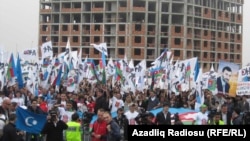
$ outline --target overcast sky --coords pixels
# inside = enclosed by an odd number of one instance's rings
[[[38,43],[39,19],[39,0],[0,0],[1,4],[0,5],[0,48],[5,48],[5,50],[14,52],[23,50],[25,48],[30,48],[37,47]],[[242,56],[243,60],[243,66],[250,62],[250,41],[249,37],[250,33],[250,20],[249,16],[250,10],[250,0],[245,0],[244,9],[243,7],[244,12],[243,21],[244,21],[243,30],[243,52]]]

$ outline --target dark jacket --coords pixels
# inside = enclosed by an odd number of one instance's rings
[[[5,118],[6,121],[4,122],[8,121],[8,116],[9,118],[10,111],[8,109],[5,113],[5,111],[1,105],[0,108],[0,114],[6,115],[5,116],[6,120]]]
[[[171,125],[171,114],[169,111],[167,114],[166,119],[162,110],[161,112],[157,113],[156,118],[156,122],[155,123],[159,125]]]
[[[147,111],[145,110],[147,110],[148,100],[144,100],[140,103],[141,102],[137,102],[138,106],[138,107],[143,108],[143,110]]]
[[[17,134],[17,130],[15,125],[13,123],[9,122],[8,124],[4,126],[3,130],[3,134],[2,141],[19,141],[20,138],[19,138]]]
[[[38,105],[36,109],[34,109],[30,106],[28,106],[27,110],[34,113],[39,114],[47,114],[44,112],[43,111]]]
[[[243,118],[240,114],[239,116],[233,119],[232,121],[232,125],[243,125]]]
[[[121,139],[120,128],[118,124],[113,120],[112,120],[109,125],[111,126],[111,130],[112,131],[108,132],[107,137],[107,141],[120,141]]]
[[[227,124],[226,122],[225,125],[231,125],[231,121],[232,115],[230,112],[227,112],[226,116],[227,120]],[[224,120],[222,119],[223,117],[223,115],[221,113],[221,117],[220,120]]]
[[[124,133],[122,136],[124,137],[124,140],[127,140],[128,138],[128,131],[127,133],[129,122],[125,115],[122,115],[120,118],[116,117],[112,119],[119,125],[120,129],[121,129],[125,132]]]
[[[147,105],[148,103],[147,108],[146,110],[149,111],[153,110],[153,108],[157,106],[160,102],[158,98],[156,96],[154,100],[153,100],[150,98],[148,98]]]
[[[249,112],[249,103],[246,101],[244,104],[243,100],[240,104],[241,111],[244,112]]]
[[[222,79],[223,78],[219,77],[217,79],[217,88],[219,93],[223,93],[223,90]],[[229,83],[226,83],[225,81],[225,93],[227,93],[228,95],[230,87]]]
[[[68,126],[66,123],[61,120],[60,119],[57,123],[56,127],[53,122],[49,122],[49,120],[45,125],[41,132],[42,134],[46,134],[47,136],[46,141],[63,141],[63,130],[65,130],[69,127]]]
[[[98,109],[103,108],[105,110],[109,111],[109,103],[106,98],[105,96],[102,96],[96,99],[95,109],[94,107],[94,112],[97,114]]]

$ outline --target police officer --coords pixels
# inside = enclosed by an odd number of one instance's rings
[[[82,135],[81,123],[80,125],[79,120],[79,115],[77,113],[73,113],[75,114],[72,114],[71,121],[67,122],[68,128],[66,131],[66,140],[69,141],[81,141],[82,137],[81,135]]]

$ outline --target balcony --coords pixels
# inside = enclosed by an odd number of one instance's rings
[[[148,42],[147,47],[155,47],[155,44],[153,43],[149,43]]]
[[[84,46],[90,46],[90,42],[82,42],[81,45]]]
[[[127,11],[128,9],[128,7],[119,7],[119,11]]]
[[[120,46],[123,47],[127,45],[124,43],[117,43],[117,46]]]
[[[75,34],[79,35],[80,34],[80,30],[72,30],[71,33],[75,35]]]
[[[53,11],[50,9],[40,9],[41,14],[50,13]]]
[[[155,31],[148,31],[148,35],[155,35]]]
[[[168,46],[168,44],[160,44],[160,47],[163,48],[167,48]]]
[[[161,35],[164,36],[168,36],[168,32],[161,32]]]
[[[103,7],[99,8],[95,8],[95,7],[90,10],[93,12],[103,12],[104,10],[104,8]]]
[[[88,34],[86,35],[90,34],[90,30],[83,30],[82,33],[84,34]]]
[[[133,11],[145,12],[146,10],[146,8],[144,7],[133,7]]]
[[[147,59],[155,59],[154,55],[147,55]]]
[[[194,50],[201,50],[201,47],[199,46],[194,46]]]
[[[81,8],[61,8],[61,12],[69,12],[67,13],[72,12],[77,12],[77,13],[81,12]]]
[[[53,47],[54,46],[58,46],[58,42],[52,42]]]

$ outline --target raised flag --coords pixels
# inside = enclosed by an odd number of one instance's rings
[[[191,74],[191,66],[189,61],[186,67],[186,77],[189,78]]]
[[[18,88],[20,89],[24,87],[24,85],[22,73],[21,62],[19,54],[18,55],[16,68],[17,76]]]
[[[48,58],[49,56],[49,58],[53,57],[53,55],[52,42],[50,41],[46,41],[48,42],[43,43],[41,47],[41,52],[42,58]]]
[[[101,52],[102,53],[104,53],[107,57],[108,55],[107,48],[107,44],[105,43],[100,43],[99,45],[95,44],[89,44],[95,47],[94,48]]]
[[[55,84],[56,86],[60,86],[61,82],[62,75],[62,71],[63,65],[61,65],[59,69],[58,75],[57,76],[55,80]]]
[[[15,63],[13,54],[12,52],[9,62],[7,72],[7,78],[10,82],[12,79],[13,77],[14,79],[15,75]]]
[[[39,114],[34,113],[20,107],[18,107],[16,111],[17,117],[18,117],[16,123],[16,127],[17,129],[25,131],[30,133],[39,134],[43,128],[47,120],[47,115]]]

